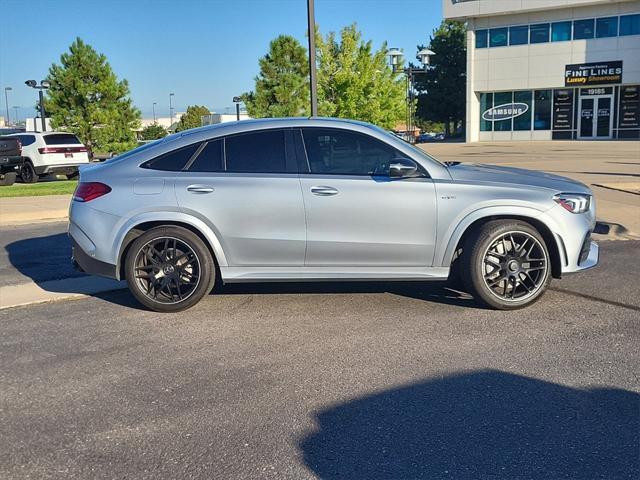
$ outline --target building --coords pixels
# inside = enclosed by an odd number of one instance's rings
[[[466,141],[606,139],[640,139],[640,0],[443,0],[444,18],[466,21],[468,26],[467,44]]]
[[[233,121],[237,121],[237,116],[234,112],[233,114],[211,113],[212,114],[201,116],[201,122],[202,126],[229,122]],[[252,118],[245,112],[241,111],[239,115],[240,120],[246,120]]]
[[[180,119],[186,112],[176,112],[173,117],[156,117],[155,119],[151,118],[145,118],[141,120],[141,124],[140,131],[146,127],[154,124],[158,124],[166,129],[171,132],[174,131],[176,126]]]

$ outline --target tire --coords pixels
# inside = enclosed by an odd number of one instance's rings
[[[463,280],[468,292],[472,294],[476,300],[485,305],[500,310],[515,310],[532,304],[544,294],[551,280],[551,264],[549,252],[543,238],[537,230],[528,223],[515,220],[496,220],[485,224],[469,237],[463,249],[462,262],[462,272]]]
[[[4,174],[0,180],[0,186],[9,186],[14,184],[18,175],[14,172],[9,172]]]
[[[22,166],[20,170],[20,174],[21,178],[24,183],[28,183],[30,184],[38,182],[39,177],[34,169],[33,164],[29,161],[25,161]]]
[[[176,312],[185,310],[193,306],[212,290],[216,277],[215,263],[210,251],[205,244],[196,234],[182,227],[168,226],[154,228],[146,232],[132,242],[125,259],[125,276],[131,293],[145,307],[158,312]]]

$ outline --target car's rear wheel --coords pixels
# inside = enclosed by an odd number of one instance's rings
[[[0,176],[0,186],[9,186],[14,184],[17,176],[15,172],[9,172]]]
[[[128,251],[125,261],[125,275],[130,290],[136,299],[149,309],[161,312],[177,312],[191,307],[212,290],[215,280],[215,267],[213,257],[204,242],[193,232],[181,227],[168,226],[154,228],[144,233],[134,241]]]
[[[20,177],[24,183],[35,183],[38,181],[39,177],[36,172],[35,169],[30,161],[25,161],[22,166],[20,170]]]
[[[496,220],[484,225],[468,239],[463,252],[463,280],[469,292],[479,301],[493,308],[504,310],[511,310],[525,307],[539,299],[545,291],[551,279],[551,267],[548,249],[543,238],[537,230],[529,224],[521,221],[505,220]]]

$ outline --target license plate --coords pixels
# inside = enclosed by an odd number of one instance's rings
[[[73,158],[73,153],[65,153],[65,158]]]

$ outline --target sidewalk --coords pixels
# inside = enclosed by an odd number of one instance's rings
[[[548,141],[550,142],[432,143],[418,145],[423,149],[441,161],[461,161],[467,163],[488,163],[544,171],[568,177],[583,182],[593,190],[596,202],[598,220],[611,224],[612,233],[619,238],[640,238],[640,141],[585,141],[581,142],[569,141]]]
[[[0,198],[0,226],[19,225],[53,221],[59,221],[66,220],[68,215],[69,204],[71,200],[71,195],[51,195],[47,196],[19,197]]]

